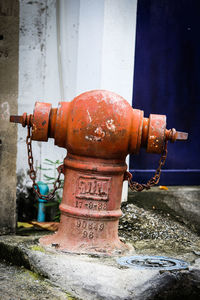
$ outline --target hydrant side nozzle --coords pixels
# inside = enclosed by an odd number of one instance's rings
[[[130,134],[129,145],[129,153],[134,154],[138,154],[140,150],[141,146],[143,130],[144,111],[137,109],[132,109],[132,114]]]
[[[33,115],[32,114],[28,115],[25,113],[21,116],[13,116],[15,115],[10,116],[10,122],[19,123],[21,123],[23,127],[29,126],[32,127],[32,137],[31,135],[32,140],[43,141],[47,141],[49,136],[49,125],[51,109],[51,104],[49,103],[36,102]]]
[[[33,116],[32,114],[28,115],[26,114],[28,113],[25,113],[21,116],[15,115],[11,115],[10,118],[10,122],[22,124],[23,127],[30,126],[34,125],[33,124]]]
[[[176,141],[184,141],[188,139],[188,133],[184,132],[176,131],[177,130],[173,128],[169,130],[167,128],[165,132],[166,140],[168,140],[173,143]]]
[[[145,148],[148,153],[155,153],[160,154],[163,152],[165,141],[166,121],[166,115],[150,114],[149,118],[143,118],[142,138],[141,145],[141,146]]]
[[[23,121],[22,116],[11,115],[10,118],[10,122],[17,123],[21,123],[21,125]]]
[[[149,124],[149,118],[143,118],[143,123],[142,134],[141,143],[141,147],[146,147],[147,145],[148,138]]]
[[[50,138],[54,138],[55,136],[56,121],[57,115],[57,108],[52,108],[50,112],[49,122],[48,137]]]
[[[51,104],[49,103],[40,102],[36,102],[35,105],[33,117],[32,136],[32,140],[41,141],[48,141],[49,133],[49,123],[51,108]]]

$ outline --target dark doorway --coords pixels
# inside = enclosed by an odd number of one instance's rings
[[[178,142],[174,144],[169,144],[168,149],[168,157],[161,178],[161,184],[170,185],[196,185],[200,184],[200,148],[199,144],[200,124],[200,53],[200,0],[138,0],[136,36],[135,68],[134,79],[133,107],[144,110],[146,118],[150,113],[167,115],[167,127],[170,128],[174,127],[178,130],[188,132],[189,136],[188,142]],[[139,155],[131,158],[130,163],[130,169],[134,174],[134,180],[145,181],[153,175],[153,170],[157,168],[159,159],[158,155],[148,154],[143,151]]]

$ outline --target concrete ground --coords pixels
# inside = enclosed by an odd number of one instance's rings
[[[3,299],[89,299],[134,299],[138,300],[175,299],[200,299],[200,241],[197,229],[189,219],[185,221],[185,215],[173,209],[171,203],[185,202],[192,191],[186,188],[184,197],[183,189],[171,188],[167,191],[161,191],[157,188],[149,192],[130,194],[128,203],[122,204],[123,215],[119,227],[119,233],[122,240],[131,244],[135,248],[128,255],[140,254],[159,255],[182,259],[190,264],[189,268],[185,270],[163,271],[156,269],[143,269],[123,267],[116,262],[117,256],[110,257],[94,255],[81,255],[58,252],[54,249],[45,249],[38,244],[39,237],[47,232],[23,230],[16,235],[0,236],[0,256],[7,265],[1,265],[0,269],[1,275],[1,282],[0,289]],[[191,196],[190,204],[194,200],[196,206],[198,197]],[[200,189],[194,188],[194,195],[198,194]],[[23,269],[8,265],[8,263],[22,267]],[[162,204],[168,201],[168,205]],[[199,211],[194,213],[198,215]]]
[[[0,299],[7,300],[33,300],[48,299],[65,300],[69,299],[68,295],[58,287],[56,287],[47,280],[41,276],[22,267],[18,267],[10,265],[4,263],[0,263]]]

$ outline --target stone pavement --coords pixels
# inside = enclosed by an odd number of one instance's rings
[[[154,188],[150,191],[141,193],[130,193],[128,203],[122,203],[123,216],[119,225],[119,233],[122,240],[131,244],[135,248],[128,255],[160,255],[186,260],[190,265],[188,270],[161,271],[154,269],[143,269],[122,267],[116,262],[117,256],[82,255],[58,252],[54,249],[43,248],[38,243],[39,237],[48,232],[36,231],[29,232],[25,230],[15,235],[0,236],[0,258],[5,262],[0,267],[0,293],[0,299],[17,299],[75,299],[92,300],[101,299],[126,300],[130,299],[139,300],[200,300],[200,240],[198,235],[200,223],[200,212],[199,205],[200,187],[170,187],[167,191]],[[15,265],[11,267],[8,263]]]
[[[117,264],[116,257],[110,257],[90,255],[80,255],[65,253],[59,253],[54,250],[48,251],[37,244],[39,236],[2,236],[0,239],[0,254],[6,261],[23,266],[44,278],[48,278],[50,282],[64,291],[72,295],[70,299],[82,299],[86,300],[105,299],[127,299],[145,300],[150,299],[200,299],[200,259],[197,252],[195,261],[194,259],[188,270],[176,271],[165,271],[129,268],[123,267]],[[64,299],[60,290],[59,293],[50,299]],[[29,298],[32,299],[49,299],[42,295],[41,298]],[[49,291],[47,289],[47,297]],[[7,299],[13,299],[12,297]],[[177,296],[177,298],[172,297]]]
[[[45,279],[37,274],[34,273],[29,270],[27,270],[22,267],[18,267],[10,265],[4,263],[0,263],[0,299],[5,300],[37,300],[46,299],[65,300],[69,299],[68,295],[59,288],[53,285]]]

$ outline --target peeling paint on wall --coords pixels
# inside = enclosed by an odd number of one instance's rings
[[[1,172],[0,181],[1,190],[0,203],[1,210],[0,211],[0,233],[3,234],[13,232],[15,231],[16,219],[16,172],[17,138],[17,130],[16,126],[11,126],[9,119],[11,113],[16,115],[17,111],[18,83],[18,50],[19,32],[18,28],[19,22],[19,11],[18,0],[6,1],[1,0],[0,3],[0,141],[1,145],[0,150],[0,168]]]
[[[0,118],[5,121],[9,121],[10,113],[10,106],[8,102],[7,101],[2,103],[1,102],[0,109]]]

